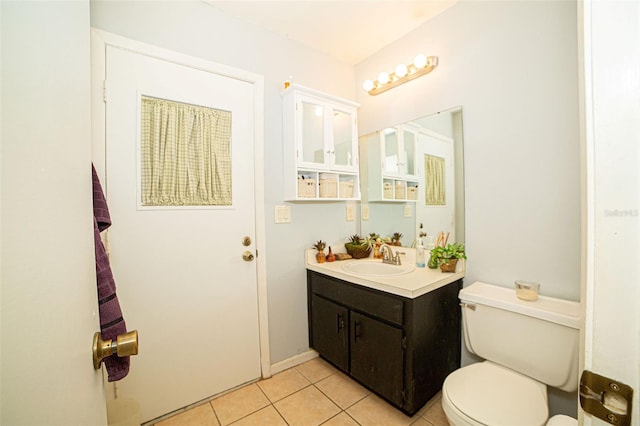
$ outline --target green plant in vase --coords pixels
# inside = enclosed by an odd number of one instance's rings
[[[345,243],[345,248],[348,254],[349,254],[355,259],[359,259],[369,257],[373,246],[376,241],[370,237],[362,237],[358,234],[354,234],[349,237],[349,242]]]
[[[443,272],[454,272],[455,270],[458,259],[466,259],[467,257],[465,251],[464,243],[454,243],[444,246],[440,246],[436,247],[431,250],[431,257],[428,263],[428,267],[434,269],[438,267],[438,265]]]

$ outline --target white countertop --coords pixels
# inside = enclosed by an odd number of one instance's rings
[[[317,272],[359,285],[408,298],[415,298],[462,278],[465,274],[465,262],[462,258],[458,263],[454,273],[443,273],[439,269],[421,268],[417,267],[412,271],[402,275],[388,276],[374,276],[355,274],[344,270],[343,267],[346,263],[363,261],[358,259],[353,259],[341,261],[327,262],[321,264],[317,263],[315,256],[316,250],[308,248],[305,252],[306,269]],[[404,247],[393,248],[394,254],[397,250],[407,253],[401,257],[403,264],[415,264],[415,249]]]

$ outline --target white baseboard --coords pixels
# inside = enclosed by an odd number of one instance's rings
[[[291,368],[306,362],[315,358],[320,355],[314,350],[311,349],[306,352],[296,355],[292,357],[271,365],[271,374],[276,374],[287,369]]]

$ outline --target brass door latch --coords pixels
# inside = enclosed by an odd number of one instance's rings
[[[93,363],[94,369],[98,370],[100,367],[103,359],[115,353],[120,357],[130,356],[138,354],[138,334],[137,330],[134,330],[125,334],[118,335],[114,343],[112,339],[106,340],[102,340],[100,332],[95,332],[93,340]]]
[[[631,412],[632,406],[633,390],[630,386],[597,374],[587,370],[584,370],[580,380],[580,388],[579,392],[580,404],[583,410],[608,423],[618,426],[627,426],[631,424]]]

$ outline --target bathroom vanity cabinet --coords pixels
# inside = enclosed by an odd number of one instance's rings
[[[357,103],[330,95],[296,84],[293,84],[282,92],[283,110],[284,198],[288,201],[300,201],[359,200],[360,196],[357,127]]]
[[[309,331],[310,346],[329,362],[407,414],[412,415],[440,390],[444,380],[449,373],[460,367],[460,314],[458,293],[462,286],[462,280],[458,280],[412,299],[365,287],[313,271],[307,270]]]

